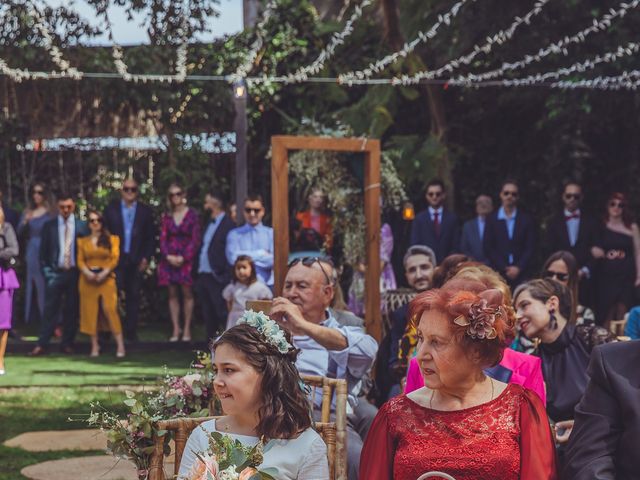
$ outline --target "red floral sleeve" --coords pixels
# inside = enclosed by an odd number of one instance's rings
[[[194,211],[190,209],[187,214],[188,216],[188,224],[185,226],[190,229],[191,237],[191,241],[187,245],[183,253],[183,257],[186,262],[190,262],[194,258],[197,253],[199,249],[200,238],[201,236],[199,220],[197,215]]]
[[[520,414],[521,439],[520,444],[521,462],[520,480],[558,480],[555,448],[547,415],[541,400],[534,392],[525,389],[523,395]]]
[[[163,214],[161,221],[160,238],[160,252],[162,257],[165,258],[168,254],[169,256],[168,233],[169,226],[167,221],[172,218],[166,214]]]
[[[359,478],[362,480],[393,480],[393,466],[395,450],[394,442],[389,427],[387,405],[384,405],[379,411],[376,416],[369,431],[361,453],[360,461]]]

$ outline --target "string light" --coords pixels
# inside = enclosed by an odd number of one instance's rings
[[[426,43],[436,35],[438,30],[442,24],[450,25],[451,19],[455,17],[464,4],[470,0],[459,0],[445,15],[439,15],[435,24],[426,32],[420,31],[412,42],[406,43],[402,49],[387,56],[371,64],[365,69],[358,71],[352,71],[338,76],[339,83],[343,83],[348,85],[357,84],[362,80],[370,78],[374,73],[378,73],[397,60],[405,57],[415,50],[416,47],[422,43]]]

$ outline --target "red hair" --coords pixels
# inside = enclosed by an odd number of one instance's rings
[[[479,299],[478,295],[488,290],[486,285],[478,281],[454,278],[446,283],[442,288],[429,290],[418,295],[409,303],[409,317],[416,329],[421,318],[425,312],[436,311],[446,315],[451,329],[457,342],[470,354],[476,354],[483,366],[494,366],[502,360],[503,353],[508,338],[512,337],[515,323],[515,312],[511,306],[503,303],[502,307],[506,315],[496,315],[493,325],[496,335],[492,338],[474,338],[467,333],[467,326],[458,325],[454,321],[459,315],[461,304],[477,301]]]
[[[627,228],[631,228],[633,217],[629,207],[628,200],[625,194],[618,192],[613,192],[608,198],[606,207],[605,208],[604,221],[605,225],[609,220],[608,206],[611,201],[616,200],[620,202],[624,205],[622,209],[622,220],[624,224]]]

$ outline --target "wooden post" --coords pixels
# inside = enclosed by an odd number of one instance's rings
[[[281,294],[286,273],[289,250],[288,162],[288,151],[293,150],[322,150],[363,153],[365,157],[364,204],[366,227],[366,250],[367,272],[365,276],[366,304],[365,323],[368,332],[379,342],[382,334],[380,292],[379,286],[381,266],[380,257],[380,140],[350,138],[272,136],[272,213],[274,233],[274,289],[277,296]]]

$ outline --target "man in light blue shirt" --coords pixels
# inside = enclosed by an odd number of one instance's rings
[[[274,299],[270,316],[293,335],[293,345],[300,350],[296,365],[301,374],[314,375],[346,379],[349,391],[347,436],[348,476],[350,480],[357,480],[360,454],[364,439],[378,410],[363,397],[359,396],[363,381],[371,368],[378,349],[378,343],[359,326],[346,326],[339,323],[330,307],[337,284],[337,275],[330,262],[308,257],[294,261],[287,272],[282,296]],[[317,412],[321,404],[321,398],[316,397],[314,401]]]
[[[265,214],[264,202],[261,196],[253,194],[248,196],[244,203],[243,214],[246,222],[243,226],[236,228],[229,232],[226,244],[226,256],[229,264],[233,265],[239,255],[249,255],[253,260],[255,265],[258,278],[269,286],[273,286],[273,267],[274,255],[273,228],[262,225],[262,220]]]
[[[461,245],[461,252],[466,255],[482,263],[488,263],[488,260],[484,252],[483,243],[484,234],[487,216],[493,212],[493,201],[490,196],[482,194],[476,198],[476,217],[464,223],[462,230]]]

